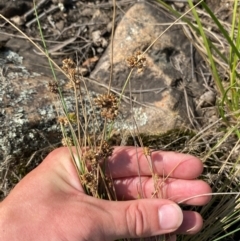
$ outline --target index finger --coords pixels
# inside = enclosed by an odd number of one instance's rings
[[[161,176],[167,176],[175,178],[184,179],[192,179],[197,178],[201,174],[203,169],[203,165],[201,161],[197,158],[188,154],[184,154],[180,153],[165,151],[155,151],[150,154],[152,155],[146,156],[143,151],[143,148],[129,147],[115,147],[113,154],[109,159],[108,165],[112,178],[121,178],[135,176],[139,175],[146,176],[150,176],[153,172]]]

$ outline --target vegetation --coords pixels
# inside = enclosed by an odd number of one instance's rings
[[[195,6],[192,0],[188,0],[189,8],[183,15],[164,1],[157,0],[158,4],[177,18],[172,25],[180,21],[184,23],[183,27],[187,36],[194,46],[200,53],[209,69],[214,83],[214,89],[209,84],[208,88],[217,92],[217,106],[219,115],[217,120],[210,125],[206,126],[183,130],[174,130],[156,135],[148,135],[137,132],[124,138],[114,130],[114,124],[119,112],[119,107],[124,96],[126,86],[131,77],[133,70],[142,71],[147,63],[144,55],[152,46],[154,42],[143,52],[138,51],[126,59],[129,69],[129,75],[119,93],[113,93],[111,86],[111,76],[106,93],[93,97],[89,91],[84,77],[76,71],[76,63],[72,60],[67,58],[63,60],[63,66],[56,66],[51,59],[45,46],[45,54],[48,59],[54,75],[54,82],[49,85],[51,93],[60,100],[62,109],[58,117],[58,121],[61,127],[63,135],[62,144],[68,147],[72,155],[75,166],[78,171],[80,180],[88,194],[101,199],[116,200],[116,196],[112,183],[111,177],[105,175],[105,163],[112,154],[113,146],[124,141],[126,145],[140,146],[145,149],[146,161],[151,162],[151,150],[162,149],[189,153],[197,156],[203,160],[205,168],[202,178],[211,184],[213,191],[213,197],[210,203],[204,207],[192,208],[201,213],[205,221],[204,228],[198,236],[179,236],[177,240],[188,241],[193,240],[202,241],[209,240],[213,241],[222,240],[228,241],[238,239],[240,228],[238,228],[240,220],[239,193],[240,130],[240,108],[240,98],[239,61],[240,36],[239,5],[237,0],[230,3],[232,7],[232,19],[231,23],[221,21],[203,0],[199,1]],[[61,87],[54,73],[55,66],[68,77],[68,87],[71,88],[76,102],[76,113],[69,112],[64,97]],[[116,8],[116,2],[113,0],[113,23],[115,22]],[[78,158],[74,158],[71,145],[76,147]],[[86,110],[85,99],[90,103],[91,113]],[[153,180],[157,182],[155,172],[152,172]],[[156,237],[156,240],[165,240],[165,237]],[[206,22],[211,23],[211,29],[207,27]],[[39,28],[41,31],[41,25],[38,19]],[[44,37],[42,33],[42,39],[44,45]],[[89,123],[93,123],[90,128]],[[191,207],[182,207],[189,209]],[[81,106],[81,114],[79,111]]]

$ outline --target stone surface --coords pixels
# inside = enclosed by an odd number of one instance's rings
[[[124,126],[128,129],[135,129],[137,123],[138,130],[151,133],[164,132],[171,129],[190,125],[188,109],[190,108],[194,114],[194,98],[198,98],[202,93],[203,90],[201,77],[197,75],[201,59],[195,50],[191,51],[191,46],[184,34],[180,25],[174,25],[155,42],[145,55],[146,59],[146,65],[142,71],[133,70],[130,80],[130,85],[127,84],[124,94],[130,96],[129,92],[131,92],[131,96],[135,101],[132,102],[133,107],[131,108],[122,100],[123,113],[129,112],[127,120],[124,120]],[[136,3],[125,15],[117,27],[115,33],[113,44],[113,73],[112,86],[113,90],[120,92],[124,85],[128,77],[130,70],[126,63],[126,59],[138,51],[144,52],[163,32],[173,20],[164,12],[146,3]],[[100,60],[91,75],[92,78],[107,86],[109,82],[110,70],[111,50],[110,45]]]
[[[41,75],[50,76],[52,76],[52,72],[47,59],[46,56],[37,54],[36,52],[38,51],[30,42],[25,39],[11,38],[10,38],[5,45],[5,47],[9,49],[18,54],[18,55],[23,57],[22,62],[23,66],[29,70],[36,72]],[[64,76],[55,67],[55,72],[57,75],[57,77],[61,78]],[[56,64],[61,65],[61,60],[63,59],[58,59],[54,60]]]
[[[33,152],[52,145],[60,144],[62,138],[62,134],[60,126],[56,121],[57,117],[63,113],[58,96],[49,90],[49,83],[53,83],[53,78],[42,76],[38,73],[29,71],[22,64],[23,58],[17,54],[9,50],[0,52],[1,87],[0,92],[0,160],[4,160],[11,157],[29,157]],[[61,79],[59,84],[62,88],[65,102],[68,112],[75,112],[75,100],[73,91],[64,87],[67,82]],[[90,107],[89,98],[83,92],[83,99],[86,109],[87,120],[92,113],[94,112],[87,107]],[[91,131],[96,124],[93,120],[88,125]],[[80,120],[83,124],[86,119],[81,115]],[[79,112],[83,113],[82,107],[79,105]],[[91,92],[91,98],[97,97]],[[74,129],[77,127],[73,125]]]
[[[29,154],[36,150],[45,147],[47,142],[50,143],[52,142],[47,133],[54,132],[56,128],[56,125],[52,125],[56,115],[54,109],[53,104],[47,91],[47,86],[50,78],[41,77],[36,73],[30,73],[22,64],[22,57],[11,51],[3,51],[0,56],[1,70],[2,74],[1,79],[0,102],[1,107],[0,114],[0,124],[3,128],[0,131],[0,159],[4,159],[9,155],[19,155],[27,152]],[[46,124],[43,123],[47,119]]]

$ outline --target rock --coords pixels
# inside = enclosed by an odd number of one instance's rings
[[[59,144],[62,138],[62,134],[60,126],[56,120],[58,115],[64,115],[59,100],[55,94],[50,92],[49,87],[53,85],[53,79],[39,74],[35,72],[28,71],[22,63],[23,60],[21,56],[9,50],[0,52],[0,69],[2,74],[1,78],[0,99],[0,160],[3,160],[16,157],[19,158],[23,157],[27,158],[34,152],[49,146]],[[75,112],[75,100],[73,90],[65,88],[66,81],[62,80],[58,83],[64,93],[64,99],[68,112]],[[92,110],[87,108],[91,106],[87,95],[83,93],[83,100],[86,105],[83,112],[81,105],[79,108],[80,113],[85,113],[86,119],[92,114]],[[88,125],[90,130],[94,130],[95,122],[91,121]],[[95,120],[101,128],[100,119]],[[94,93],[89,92],[89,95],[94,99]],[[79,120],[84,123],[84,118],[82,115]],[[76,129],[76,126],[72,126]]]
[[[8,42],[10,38],[7,36],[2,34],[0,37],[0,51],[1,49],[1,48],[5,47],[6,43]]]
[[[189,115],[187,108],[191,108],[193,113],[195,108],[194,103],[194,98],[199,97],[202,93],[203,88],[201,77],[196,75],[201,59],[195,50],[191,53],[191,47],[190,43],[183,33],[181,26],[176,24],[159,38],[158,38],[173,21],[163,10],[157,9],[146,3],[137,3],[130,8],[116,28],[113,44],[113,68],[112,89],[120,94],[131,70],[127,64],[127,60],[131,62],[139,53],[143,52],[155,41],[153,45],[144,56],[144,61],[146,58],[146,66],[137,70],[133,70],[130,80],[125,89],[124,94],[134,100],[131,104],[133,107],[123,101],[121,106],[124,120],[117,125],[119,129],[136,129],[136,124],[139,130],[145,133],[157,133],[184,126],[190,126]],[[111,47],[110,45],[92,72],[91,77],[101,84],[107,86],[109,82],[111,54]],[[193,63],[197,63],[192,71],[192,67],[191,59],[193,59]],[[193,70],[195,76],[190,76]]]
[[[37,54],[36,52],[38,51],[30,42],[25,40],[26,39],[11,38],[10,41],[9,39],[5,45],[6,49],[10,49],[14,52],[19,54],[18,55],[23,57],[23,66],[27,69],[37,73],[41,75],[50,76],[52,76],[52,71],[50,67],[49,69],[49,64],[47,59],[46,56]],[[55,68],[56,73],[58,77],[62,78],[64,76]],[[61,59],[56,59],[55,62],[59,65],[61,65]]]
[[[46,87],[49,81],[49,78],[42,78],[35,73],[30,74],[22,65],[22,57],[11,51],[5,51],[1,52],[0,65],[3,75],[1,80],[0,101],[1,105],[0,118],[0,124],[2,127],[0,133],[0,159],[3,160],[10,155],[22,155],[27,153],[29,154],[38,149],[45,147],[47,142],[51,143],[50,139],[48,140],[49,136],[42,131],[48,129],[54,134],[56,128],[51,121],[53,121],[56,115],[48,95],[46,95]],[[48,120],[48,124],[44,124],[44,120],[45,112],[47,112]],[[42,126],[43,130],[39,127]]]

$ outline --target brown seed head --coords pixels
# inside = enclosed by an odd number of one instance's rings
[[[135,67],[139,70],[137,71],[142,71],[143,69],[146,65],[146,57],[144,57],[143,53],[141,51],[137,51],[134,55],[131,56],[126,59],[127,63],[130,68],[135,68]]]
[[[110,93],[108,94],[104,94],[100,95],[94,100],[96,105],[101,108],[101,116],[105,118],[110,120],[114,120],[116,117],[118,113],[118,100],[116,96],[114,94]]]
[[[111,156],[113,152],[113,147],[110,145],[109,144],[107,141],[103,141],[103,142],[99,150],[96,154],[96,158],[98,161],[102,159],[104,159],[104,160]]]
[[[64,116],[60,116],[57,118],[57,122],[65,126],[69,125],[68,124],[68,119]]]
[[[69,137],[65,137],[67,138],[63,138],[62,141],[61,140],[63,146],[73,146],[73,142],[71,138]]]
[[[73,81],[73,83],[78,84],[80,83],[80,79],[78,77],[77,79],[76,70],[76,65],[74,61],[70,59],[65,59],[62,62],[63,64],[62,68],[64,71],[68,76],[71,81]]]
[[[53,82],[49,82],[48,85],[49,91],[55,94],[59,93],[58,92],[58,87],[57,83]]]
[[[81,183],[86,186],[93,196],[95,196],[97,194],[98,186],[98,182],[96,176],[96,174],[91,171],[92,172],[89,172],[85,173],[80,176],[81,180]]]
[[[65,126],[66,126],[70,123],[68,122],[75,123],[77,122],[77,118],[75,113],[73,112],[71,112],[66,115],[68,116],[60,116],[57,118],[57,122],[63,124]]]
[[[62,62],[63,65],[62,68],[64,71],[68,72],[68,69],[73,69],[74,68],[75,70],[76,66],[75,62],[71,59],[64,59]]]

